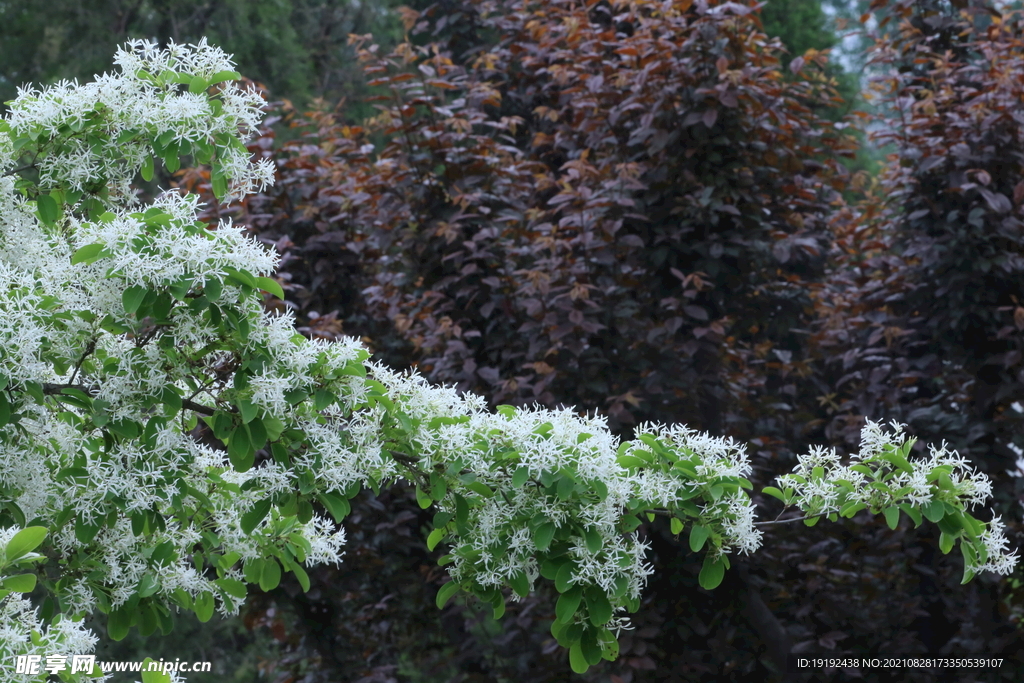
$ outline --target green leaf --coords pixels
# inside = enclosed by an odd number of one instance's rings
[[[783,492],[779,489],[771,486],[767,486],[762,489],[762,492],[773,497],[778,499],[783,502],[785,502],[786,498]]]
[[[237,402],[243,423],[249,423],[255,418],[259,411],[259,408],[251,401],[247,399],[242,399]]]
[[[867,507],[863,502],[855,501],[850,501],[845,503],[840,510],[839,515],[846,518],[851,518],[856,515],[859,511],[864,509]]]
[[[603,546],[603,540],[602,536],[598,530],[592,528],[585,531],[584,534],[585,542],[588,549],[591,553],[598,553]]]
[[[60,208],[56,200],[51,196],[47,194],[40,194],[36,199],[37,208],[40,218],[45,224],[51,226],[55,224],[60,216]]]
[[[134,314],[139,308],[146,296],[148,292],[147,288],[137,285],[127,288],[122,294],[122,301],[124,309],[127,314]]]
[[[37,575],[29,573],[19,575],[11,576],[4,579],[2,583],[3,588],[13,592],[24,593],[29,593],[35,588],[37,581]]]
[[[415,491],[416,500],[421,509],[428,509],[432,505],[433,501],[428,494],[423,491],[419,486],[416,486]]]
[[[260,558],[253,558],[243,562],[243,573],[246,580],[250,583],[258,583],[262,574],[264,560]]]
[[[602,626],[607,623],[611,619],[613,612],[612,605],[603,591],[598,590],[596,591],[588,592],[586,599],[590,622],[595,626]]]
[[[124,606],[111,611],[108,617],[107,629],[109,637],[116,642],[124,639],[129,631],[132,619],[132,612]]]
[[[267,277],[256,277],[255,280],[259,289],[266,291],[278,298],[284,301],[285,297],[283,288],[277,281]]]
[[[255,454],[255,449],[250,445],[249,441],[248,432],[244,425],[239,425],[231,431],[228,444],[228,455],[233,467],[236,471],[243,472],[248,471],[253,465]]]
[[[216,73],[211,76],[209,80],[210,85],[214,85],[223,82],[231,80],[237,80],[241,79],[241,76],[237,71],[225,70]]]
[[[265,558],[263,569],[260,577],[259,584],[260,588],[265,592],[273,591],[280,583],[282,574],[281,567],[277,561],[273,558]]]
[[[964,559],[965,565],[972,565],[977,564],[977,555],[971,543],[965,542],[961,542],[960,547]]]
[[[215,278],[209,278],[204,282],[203,291],[209,301],[214,301],[220,298],[222,291],[222,284],[220,280]]]
[[[570,498],[575,488],[575,481],[570,477],[566,475],[562,475],[559,480],[557,486],[557,495],[559,499],[565,501]]]
[[[602,658],[602,650],[597,640],[596,635],[593,630],[587,629],[582,635],[580,642],[581,649],[588,664],[593,665],[598,664]]]
[[[513,488],[519,488],[523,486],[529,478],[529,472],[528,468],[524,466],[520,466],[516,470],[512,477],[511,483]]]
[[[542,551],[547,551],[556,531],[555,523],[549,522],[545,522],[538,527],[534,534],[534,541],[537,548]]]
[[[939,547],[943,554],[948,554],[951,550],[955,541],[955,537],[944,532],[943,531],[940,535]]]
[[[556,618],[563,623],[570,623],[574,617],[582,599],[583,592],[581,587],[575,586],[570,590],[561,594],[556,603]]]
[[[161,399],[163,404],[171,408],[174,413],[176,413],[182,409],[183,402],[181,396],[172,387],[168,386],[164,388],[161,394]]]
[[[569,650],[569,656],[571,669],[578,674],[584,674],[589,669],[589,665],[583,652],[581,644],[578,640],[572,644]]]
[[[172,143],[166,150],[162,157],[166,168],[172,174],[176,172],[180,167],[180,146],[176,143]]]
[[[720,585],[724,577],[725,569],[725,565],[722,557],[712,561],[712,556],[710,552],[705,558],[702,568],[699,575],[699,583],[701,587],[707,590],[711,590]]]
[[[628,469],[641,468],[647,465],[646,461],[631,455],[618,455],[617,460],[618,464],[623,467]]]
[[[309,592],[311,585],[308,575],[300,565],[297,564],[292,567],[292,572],[300,584],[304,592]]]
[[[435,473],[431,473],[430,478],[430,497],[434,500],[443,500],[447,492],[447,483],[444,478],[439,476]]]
[[[212,188],[215,196],[220,202],[227,194],[227,182],[222,172],[214,172],[211,174],[212,182]]]
[[[213,594],[209,592],[203,592],[194,600],[193,610],[200,622],[205,623],[211,619],[215,608],[215,602]]]
[[[324,389],[319,389],[314,396],[314,408],[318,411],[322,411],[328,406],[337,401],[337,396],[328,390]]]
[[[169,673],[159,670],[148,671],[150,662],[155,662],[151,658],[147,658],[143,661],[142,672],[142,683],[171,683],[171,679]]]
[[[136,623],[138,627],[140,635],[147,637],[153,634],[159,626],[158,613],[152,603],[150,603],[139,607],[136,613]]]
[[[6,394],[1,388],[0,391],[0,427],[6,425],[10,419],[10,404]]]
[[[204,92],[209,86],[209,82],[201,76],[196,75],[189,81],[189,92],[193,94],[198,94]]]
[[[76,538],[80,543],[87,544],[93,540],[100,530],[100,525],[87,523],[80,515],[76,520],[75,525],[75,534]]]
[[[679,535],[683,531],[684,525],[681,519],[673,517],[670,521],[670,530],[673,535]]]
[[[473,481],[466,484],[466,488],[467,488],[487,498],[493,497],[494,493],[488,486],[478,481]]]
[[[227,578],[215,580],[214,583],[223,589],[227,593],[233,597],[241,599],[245,599],[247,596],[247,588],[245,584],[237,579]]]
[[[922,507],[922,511],[925,517],[931,522],[936,523],[945,516],[945,506],[939,501],[933,500]]]
[[[99,254],[103,251],[105,245],[93,243],[79,248],[73,255],[71,261],[72,265],[80,263],[91,263],[100,258]]]
[[[561,593],[569,591],[573,587],[572,576],[575,566],[573,562],[566,562],[559,567],[554,580],[556,589]]]
[[[951,513],[947,512],[937,523],[941,531],[955,538],[959,536],[962,529],[962,517],[955,513]]]
[[[127,439],[133,439],[137,437],[141,431],[138,424],[132,421],[122,420],[107,424],[107,429],[118,436]]]
[[[37,526],[33,526],[21,530],[14,535],[7,544],[5,550],[5,555],[8,562],[15,560],[31,552],[40,545],[47,535],[48,531],[45,527]]]
[[[983,529],[979,521],[975,519],[969,514],[967,512],[960,514],[960,520],[964,530],[970,538],[974,539],[975,538],[982,533]]]
[[[883,511],[887,524],[891,530],[895,530],[897,528],[899,519],[899,508],[892,506],[887,508]]]
[[[902,454],[896,451],[890,450],[882,453],[879,457],[891,463],[908,474],[913,474],[913,468]]]
[[[694,552],[699,552],[703,547],[710,533],[708,529],[704,526],[696,524],[692,526],[689,536],[689,543],[690,549]]]
[[[243,532],[248,536],[259,525],[268,514],[272,505],[272,501],[269,498],[258,501],[253,508],[241,516],[241,521],[240,525]]]
[[[151,182],[154,176],[155,165],[153,157],[151,154],[146,154],[142,165],[140,169],[141,178],[146,182]]]
[[[431,531],[427,539],[427,547],[429,551],[433,551],[447,533],[442,527]]]
[[[921,512],[915,507],[907,503],[902,503],[897,506],[914,521],[915,528],[921,525],[923,520]]]
[[[159,586],[155,576],[151,573],[146,572],[140,580],[138,587],[136,588],[136,592],[140,598],[145,598],[155,594]]]
[[[317,497],[338,524],[345,519],[351,511],[351,505],[348,499],[343,496],[333,493],[320,493]]]
[[[439,609],[443,609],[449,599],[459,591],[460,586],[456,581],[451,581],[445,584],[440,588],[436,597],[436,604]]]
[[[521,597],[526,597],[529,593],[529,580],[525,573],[521,572],[518,572],[508,579],[509,584],[515,592],[515,593]]]

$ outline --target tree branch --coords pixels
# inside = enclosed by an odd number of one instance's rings
[[[30,169],[36,166],[35,162],[34,162],[14,169],[12,169],[2,174],[2,177],[6,177],[14,175],[19,173],[22,171]]]
[[[75,389],[91,395],[97,392],[98,388],[94,386],[90,386],[66,383],[62,384],[52,383],[44,383],[42,392],[46,395],[54,395],[59,394],[65,389]],[[215,414],[215,409],[195,402],[189,399],[182,399],[182,407],[202,415],[211,416]]]
[[[754,522],[754,526],[758,526],[789,523],[801,521],[825,516],[836,511],[828,511],[826,512],[822,512],[814,515],[785,519],[779,519],[768,521]]]

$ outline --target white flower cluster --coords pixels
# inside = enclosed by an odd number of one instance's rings
[[[97,636],[80,621],[73,621],[66,618],[59,618],[47,624],[40,620],[37,610],[27,598],[19,594],[13,594],[0,601],[0,680],[15,682],[24,678],[15,671],[16,655],[37,655],[44,661],[47,656],[58,655],[71,656],[91,652],[97,643]],[[89,679],[93,681],[109,680],[109,676]],[[32,639],[32,633],[38,634],[38,638]]]
[[[852,455],[850,465],[843,465],[835,450],[816,446],[807,454],[798,456],[798,464],[792,473],[778,477],[779,486],[795,491],[795,504],[811,514],[835,512],[839,510],[837,502],[841,493],[847,491],[847,501],[862,502],[869,507],[874,500],[893,505],[905,502],[919,507],[933,501],[936,490],[932,483],[936,477],[936,468],[945,468],[953,489],[946,497],[950,503],[962,502],[973,507],[983,504],[992,494],[991,483],[983,473],[977,471],[955,451],[949,451],[945,443],[938,447],[930,445],[928,458],[908,458],[910,472],[879,460],[887,448],[899,450],[909,442],[903,431],[905,426],[893,421],[890,425],[893,431],[884,431],[879,423],[868,421],[862,429],[860,451]],[[876,488],[868,488],[869,477],[863,470],[853,469],[858,465],[869,465],[881,472],[892,472],[892,476],[886,483],[889,489],[902,494],[882,499]],[[847,487],[836,485],[841,481],[849,482]]]
[[[753,471],[744,446],[730,438],[714,437],[707,433],[700,433],[683,425],[642,424],[636,430],[636,435],[648,434],[683,456],[697,457],[693,468],[697,476],[688,478],[684,490],[694,491],[703,488],[711,488],[721,479],[742,479]],[[714,527],[722,534],[718,552],[725,553],[737,546],[744,555],[756,551],[761,545],[762,532],[754,527],[754,506],[749,497],[741,488],[703,506],[700,520],[702,525]],[[677,474],[668,474],[654,468],[638,472],[637,497],[663,507],[671,507],[680,494],[680,480]],[[634,442],[628,453],[650,449],[644,442]]]
[[[795,489],[799,498],[803,503],[799,506],[812,514],[832,512],[838,510],[836,503],[841,490],[833,483],[838,480],[847,480],[853,482],[859,491],[865,479],[863,474],[842,465],[839,456],[834,449],[828,449],[818,446],[812,446],[810,453],[798,456],[798,463],[792,473],[778,477],[777,481],[781,487]]]
[[[509,414],[487,412],[485,400],[475,395],[460,395],[452,388],[431,386],[419,375],[396,373],[380,365],[372,365],[372,376],[387,387],[389,397],[420,425],[410,439],[425,471],[457,460],[482,484],[508,495],[494,495],[474,509],[468,525],[474,530],[470,538],[458,538],[451,575],[457,579],[472,578],[482,586],[499,586],[520,572],[533,584],[539,574],[536,559],[537,547],[522,524],[538,515],[560,527],[575,525],[578,531],[593,530],[601,536],[600,549],[591,549],[576,531],[570,552],[576,563],[572,582],[599,586],[610,593],[621,575],[629,581],[627,597],[637,598],[651,570],[644,560],[646,546],[633,536],[619,534],[615,526],[627,501],[636,495],[636,482],[616,460],[617,440],[608,431],[604,417],[580,417],[570,410],[521,409]],[[596,480],[602,482],[608,491],[603,500],[563,500],[545,494],[539,481],[543,473],[570,473],[583,485]],[[526,467],[530,480],[518,489],[511,486],[511,473],[519,467]],[[432,419],[466,415],[466,421],[429,428]],[[455,512],[449,499],[444,501],[445,510]],[[513,451],[514,466],[505,458]]]
[[[995,516],[982,533],[980,539],[984,546],[988,556],[986,561],[972,565],[968,562],[968,568],[976,573],[982,571],[989,571],[1004,575],[1011,574],[1019,560],[1016,549],[1011,553],[1007,552],[1009,543],[1004,534],[1005,526],[999,516]]]
[[[256,131],[263,101],[254,89],[243,90],[232,82],[224,83],[218,93],[216,110],[205,92],[190,92],[188,86],[193,78],[210,78],[234,68],[230,58],[218,48],[207,45],[205,39],[195,46],[171,45],[162,50],[150,41],[132,40],[114,56],[121,73],[105,74],[87,84],[65,81],[40,89],[22,87],[16,100],[11,103],[7,119],[14,134],[36,136],[42,145],[51,139],[61,144],[37,160],[41,182],[83,192],[95,183],[109,186],[116,201],[130,201],[135,196],[129,185],[152,152],[152,140],[167,133],[169,142],[205,143],[220,136],[235,138]],[[232,182],[229,196],[235,199],[262,188],[273,181],[273,168],[265,159],[252,165],[244,146],[224,147],[218,162]],[[6,150],[10,143],[0,135],[0,171],[9,170],[14,156]],[[87,124],[91,126],[91,136],[65,136],[65,130],[82,131]],[[171,72],[176,78],[168,79],[165,72]]]

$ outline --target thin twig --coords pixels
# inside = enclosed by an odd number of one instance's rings
[[[403,466],[408,471],[409,471],[423,488],[425,490],[429,488],[430,481],[426,473],[421,470],[418,466],[420,463],[420,459],[401,452],[388,449],[388,452],[394,460]]]
[[[95,349],[97,340],[93,337],[90,341],[85,350],[74,367],[74,369],[69,382],[73,383],[76,381],[78,374],[85,360]]]
[[[813,519],[831,514],[836,511],[832,511],[828,512],[822,512],[814,515],[785,519],[779,519],[768,521],[754,522],[753,526],[760,526],[796,522],[811,519]]]

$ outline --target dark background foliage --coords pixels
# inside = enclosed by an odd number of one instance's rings
[[[323,338],[358,335],[385,361],[500,403],[566,405],[603,414],[622,437],[641,421],[678,422],[746,442],[760,486],[787,470],[811,443],[855,450],[864,418],[905,422],[921,444],[948,442],[994,478],[997,509],[1020,547],[1021,479],[1014,478],[1024,394],[1021,219],[1024,214],[1024,24],[1019,14],[967,0],[876,0],[861,20],[876,27],[871,57],[875,94],[869,107],[855,95],[860,83],[821,52],[837,42],[817,1],[773,0],[762,6],[730,2],[443,0],[393,11],[388,3],[107,4],[116,27],[85,10],[49,27],[35,24],[24,6],[7,3],[7,84],[98,71],[124,34],[189,41],[203,34],[237,55],[241,70],[278,98],[253,149],[279,166],[275,188],[227,209],[210,206],[208,219],[232,217],[279,251],[286,302],[268,300],[269,307],[294,309],[302,333]],[[937,529],[902,524],[896,531],[864,514],[838,523],[768,525],[762,550],[736,561],[723,586],[709,593],[696,585],[701,560],[657,521],[644,527],[656,571],[617,662],[599,665],[585,677],[594,681],[889,680],[877,670],[784,673],[785,653],[867,654],[988,653],[1013,657],[1022,650],[1020,572],[1007,579],[985,575],[960,587],[961,559],[938,551]],[[548,632],[553,602],[544,592],[512,605],[500,623],[468,603],[436,610],[432,599],[444,575],[422,541],[429,521],[408,491],[397,487],[375,498],[365,493],[345,523],[350,545],[343,565],[310,572],[315,586],[305,595],[293,584],[251,598],[244,616],[248,645],[230,623],[183,631],[232,662],[212,680],[331,681],[561,681],[575,678]],[[1024,668],[1017,659],[999,672],[947,673],[942,680],[1022,680]],[[210,194],[202,168],[179,173],[181,186]],[[907,670],[892,680],[937,681],[935,672]],[[153,657],[148,640],[110,651]],[[781,512],[775,500],[757,500],[767,520]],[[188,646],[177,642],[157,656],[179,656]],[[92,32],[95,48],[77,44]]]

